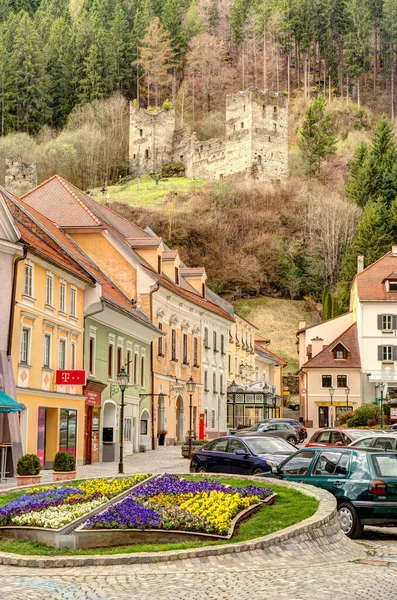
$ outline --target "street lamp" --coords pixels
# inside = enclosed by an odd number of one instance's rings
[[[333,398],[335,391],[334,387],[331,385],[329,389],[330,400],[331,412],[331,422],[330,424],[332,428],[333,426],[334,421],[333,418]]]
[[[350,388],[348,386],[345,388],[346,400],[346,409],[348,412],[349,408],[349,398]]]
[[[379,388],[381,396],[380,397],[380,427],[383,428],[383,411],[382,407],[383,401],[383,394],[385,385],[382,381],[380,384],[379,382]]]
[[[186,388],[188,393],[190,397],[189,410],[189,459],[191,454],[192,438],[192,400],[196,385],[196,384],[191,376],[186,384]]]
[[[123,474],[123,456],[124,434],[124,393],[129,381],[129,376],[124,366],[123,366],[117,376],[117,380],[121,394],[121,402],[120,425],[120,446],[119,463],[118,470],[119,474]]]
[[[233,380],[231,384],[229,385],[228,390],[229,393],[234,394],[236,393],[239,387],[237,383]]]

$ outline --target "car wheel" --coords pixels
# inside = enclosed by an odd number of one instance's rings
[[[254,469],[252,472],[252,475],[256,475],[264,473],[263,469],[262,469],[259,467],[255,468]]]
[[[293,445],[296,445],[297,442],[295,437],[291,436],[289,436],[286,441]]]
[[[363,527],[357,515],[356,511],[353,506],[349,503],[341,503],[338,508],[338,520],[343,533],[349,538],[354,539],[360,537],[363,531]]]
[[[207,471],[205,467],[203,466],[199,466],[198,468],[197,466],[196,473],[206,473]]]

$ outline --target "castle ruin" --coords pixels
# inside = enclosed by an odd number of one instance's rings
[[[142,174],[160,172],[163,166],[170,163],[183,163],[187,177],[197,179],[221,179],[238,174],[259,183],[274,183],[284,181],[288,176],[288,98],[279,93],[268,91],[263,92],[255,88],[250,88],[245,91],[226,95],[225,137],[199,141],[194,133],[190,136],[186,129],[176,129],[175,109],[161,110],[155,113],[130,105],[130,166],[132,176],[136,177]]]

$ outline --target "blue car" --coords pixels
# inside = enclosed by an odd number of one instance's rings
[[[205,472],[250,475],[255,475],[270,472],[273,466],[277,465],[296,451],[295,447],[283,439],[274,437],[256,437],[252,436],[241,438],[234,436],[224,436],[210,442],[192,454],[190,468],[190,473],[201,473]]]

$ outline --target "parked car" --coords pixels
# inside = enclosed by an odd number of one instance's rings
[[[282,438],[290,443],[295,445],[299,443],[300,437],[298,431],[288,423],[270,422],[263,422],[265,423],[256,424],[249,428],[238,432],[239,437],[245,436],[244,437],[253,435],[274,436]]]
[[[396,431],[397,433],[397,423],[394,423],[393,425],[392,423],[387,431]]]
[[[316,447],[302,449],[273,468],[271,473],[264,473],[264,476],[313,485],[325,489],[337,498],[338,519],[342,530],[349,538],[359,538],[365,525],[397,525],[397,452],[382,452],[378,450],[359,448],[333,448]]]
[[[370,430],[329,428],[331,429],[321,429],[315,432],[305,447],[332,446],[336,445],[341,446],[346,446],[358,439],[366,436],[372,433],[379,433],[379,430]]]
[[[302,442],[308,437],[307,430],[297,419],[289,418],[275,418],[270,420],[269,422],[273,423],[277,422],[280,423],[284,422],[289,424],[296,430],[298,434],[300,439],[299,441]]]
[[[190,472],[209,472],[230,473],[250,475],[255,475],[271,470],[271,467],[277,464],[296,451],[295,447],[281,438],[263,437],[246,437],[242,439],[236,436],[225,436],[216,439],[194,452],[191,457]]]
[[[397,450],[397,432],[393,433],[379,433],[364,437],[357,440],[353,442],[348,446],[352,447],[362,447],[375,448],[386,451],[390,450],[394,451]]]
[[[291,402],[288,404],[288,408],[295,411],[299,411],[300,409],[300,403]]]

